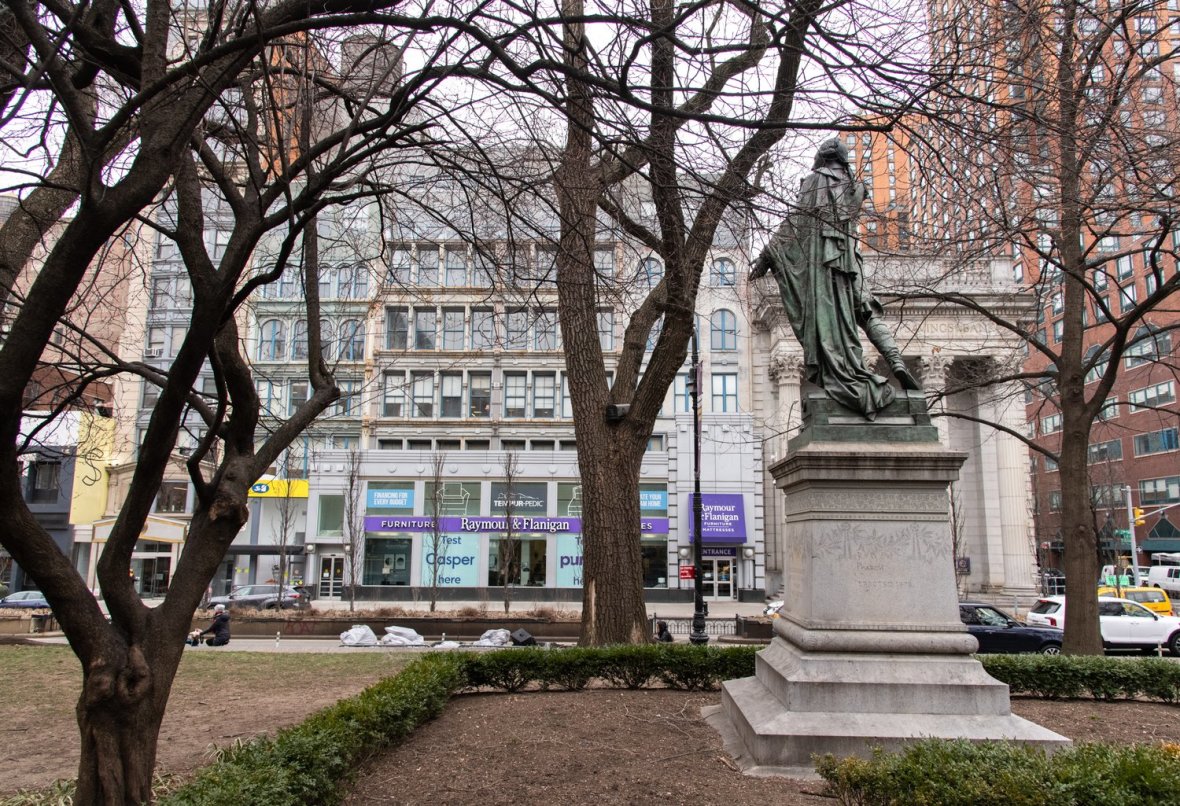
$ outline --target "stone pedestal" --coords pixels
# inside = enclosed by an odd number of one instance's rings
[[[925,737],[1015,740],[1057,745],[1069,740],[1011,714],[1007,686],[988,676],[971,654],[978,646],[959,620],[946,492],[966,456],[943,449],[923,407],[904,393],[871,424],[824,398],[809,397],[804,432],[793,441],[788,457],[771,468],[787,514],[785,570],[786,595],[771,645],[757,655],[755,676],[724,683],[721,708],[709,720],[729,736],[733,754],[745,767],[796,774],[811,772],[813,754],[868,755],[874,747],[896,749],[907,741]]]

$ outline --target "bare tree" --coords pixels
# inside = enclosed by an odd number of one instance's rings
[[[514,451],[508,450],[504,454],[501,468],[502,472],[504,503],[503,509],[504,523],[503,533],[497,540],[497,553],[500,581],[502,588],[504,612],[509,613],[511,604],[513,581],[519,577],[521,572],[520,541],[514,522],[516,483],[520,471],[519,458]]]
[[[274,536],[279,558],[277,581],[279,585],[279,594],[276,607],[281,610],[284,606],[285,593],[289,575],[288,547],[298,524],[298,519],[300,507],[298,498],[293,497],[292,492],[293,481],[291,455],[289,451],[284,453],[280,463],[281,472],[278,479],[282,485],[282,493],[275,501],[276,510],[273,525]]]
[[[356,589],[361,580],[365,541],[365,512],[364,491],[365,485],[362,473],[362,460],[360,451],[353,450],[348,452],[348,457],[345,467],[344,514],[344,541],[343,546],[350,611],[355,611]]]
[[[443,502],[444,498],[443,473],[447,456],[445,451],[436,451],[432,459],[431,469],[432,487],[432,512],[433,516],[427,549],[431,558],[427,563],[429,570],[428,586],[430,599],[430,612],[435,612],[438,596],[440,571],[444,565],[443,561],[447,554],[448,545],[442,524]]]
[[[929,111],[909,134],[908,146],[923,177],[909,217],[928,248],[965,256],[1015,255],[1017,269],[1038,311],[1036,318],[1013,317],[989,303],[965,295],[918,293],[969,308],[1025,341],[1027,360],[993,368],[985,382],[1029,396],[1028,417],[1036,433],[998,424],[1054,466],[1060,485],[1059,521],[1069,607],[1062,650],[1071,654],[1103,652],[1093,586],[1100,566],[1099,531],[1091,506],[1090,443],[1117,427],[1102,421],[1123,370],[1145,365],[1144,384],[1176,379],[1174,298],[1178,290],[1175,192],[1180,142],[1174,135],[1180,112],[1169,76],[1178,56],[1170,42],[1164,1],[1098,3],[1087,0],[1063,0],[1047,4],[1006,4],[985,15],[964,6],[942,7],[943,38],[938,45],[945,104]],[[950,394],[981,382],[974,377],[949,384]],[[1175,414],[1157,415],[1155,429]],[[1049,485],[1037,484],[1043,497]]]
[[[312,34],[321,42],[336,28],[364,23],[378,26],[389,48],[404,48],[411,31],[446,28],[444,20],[388,12],[382,0],[306,3],[180,5],[157,0],[131,5],[101,1],[98,5],[67,2],[54,8],[14,1],[5,5],[6,47],[0,97],[6,105],[0,123],[6,170],[22,172],[21,207],[0,227],[1,280],[8,324],[0,354],[0,496],[8,521],[0,541],[44,591],[83,666],[83,689],[77,708],[81,745],[76,803],[149,803],[158,732],[192,612],[245,519],[247,489],[340,393],[322,356],[318,328],[309,328],[311,396],[268,433],[259,434],[260,402],[238,332],[236,313],[253,292],[285,275],[301,275],[307,322],[319,323],[317,276],[297,265],[299,237],[319,209],[375,191],[363,182],[382,149],[425,124],[404,120],[446,68],[437,63],[447,44],[423,48],[428,67],[412,76],[383,75],[388,92],[365,92],[310,64]],[[160,389],[127,493],[96,569],[111,620],[23,501],[19,468],[23,394],[68,306],[107,245],[149,227],[178,248],[193,290],[188,329],[170,365],[124,359],[112,351],[78,375],[69,395],[77,400],[96,382],[120,376],[146,380]],[[197,495],[188,536],[165,601],[154,609],[140,602],[128,576],[131,558],[183,424],[191,417],[202,422],[203,435],[186,464]],[[284,233],[276,261],[251,275],[249,258],[262,235],[275,229]],[[214,195],[232,212],[232,228],[215,238],[202,201]],[[40,248],[32,281],[15,300],[13,274],[25,269]],[[206,363],[212,367],[217,393],[201,396],[193,388]],[[308,105],[316,107],[315,131],[303,138],[298,131]],[[148,208],[166,194],[173,213],[161,223]]]

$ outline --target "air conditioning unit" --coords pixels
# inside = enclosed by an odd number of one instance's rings
[[[144,356],[147,358],[157,358],[162,356],[163,352],[163,348],[148,348],[144,350]]]

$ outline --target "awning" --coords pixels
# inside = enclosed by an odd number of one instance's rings
[[[1143,551],[1152,552],[1180,552],[1180,538],[1176,539],[1149,539],[1142,541],[1140,547]]]

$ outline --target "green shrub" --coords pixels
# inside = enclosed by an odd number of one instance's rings
[[[538,678],[543,688],[556,687],[571,691],[583,690],[591,680],[601,676],[601,651],[583,648],[571,648],[542,653],[538,660]]]
[[[1133,658],[1090,656],[1046,656],[1029,654],[1025,655],[980,655],[980,660],[989,674],[1008,685],[1012,694],[1025,694],[1049,699],[1089,697],[1108,700],[1122,698],[1146,697],[1169,702],[1180,700],[1180,664],[1160,658]]]
[[[543,658],[547,651],[539,648],[520,648],[481,652],[462,656],[462,668],[466,681],[466,687],[471,688],[491,687],[510,692],[518,691],[529,683],[540,679]]]
[[[663,654],[660,647],[653,645],[638,645],[609,647],[602,650],[601,667],[601,676],[612,686],[630,689],[637,689],[647,686],[660,671],[662,667],[661,661]]]
[[[462,657],[449,655],[428,655],[406,667],[400,674],[375,684],[358,695],[316,713],[299,725],[280,732],[273,737],[256,740],[225,750],[220,761],[203,770],[194,781],[158,802],[180,806],[211,806],[215,804],[305,804],[333,802],[336,793],[360,759],[377,749],[404,739],[421,724],[439,714],[453,693],[464,685]]]
[[[1095,806],[1118,806],[1143,803],[1180,804],[1180,762],[1162,746],[1136,745],[1125,747],[1085,743],[1047,754],[1044,750],[1014,743],[925,740],[894,754],[876,753],[871,759],[823,757],[817,760],[817,772],[827,781],[833,794],[844,806],[894,806],[901,803],[919,806],[1008,806],[1067,806],[1085,804]]]

